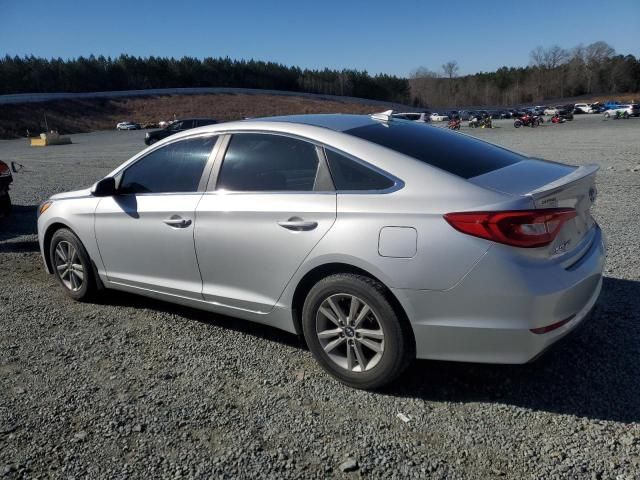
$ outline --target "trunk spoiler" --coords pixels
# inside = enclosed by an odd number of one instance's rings
[[[564,188],[571,184],[579,181],[587,177],[596,173],[600,168],[600,166],[596,164],[590,164],[585,166],[581,166],[577,168],[569,174],[540,187],[526,194],[535,198],[543,193],[546,195],[550,194],[557,190]]]

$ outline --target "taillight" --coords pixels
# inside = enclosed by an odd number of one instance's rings
[[[10,170],[9,166],[5,163],[0,161],[0,175],[3,176],[10,174]]]
[[[565,222],[575,217],[578,213],[573,209],[555,208],[553,209],[525,210],[490,212],[460,212],[445,214],[444,219],[457,230],[463,233],[508,245],[526,248],[542,247],[550,244],[555,238]]]

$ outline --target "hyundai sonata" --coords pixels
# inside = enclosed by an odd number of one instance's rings
[[[605,252],[602,232],[590,213],[596,195],[594,166],[576,167],[528,157],[465,135],[392,117],[389,112],[370,116],[342,115],[310,115],[277,117],[211,125],[171,136],[134,156],[89,189],[55,195],[40,206],[38,224],[39,243],[46,267],[74,300],[86,300],[103,288],[127,291],[264,324],[303,336],[312,354],[325,370],[346,384],[360,388],[376,388],[396,378],[413,358],[498,363],[526,363],[586,319],[600,293]]]

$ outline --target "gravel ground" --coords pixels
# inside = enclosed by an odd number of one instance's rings
[[[14,183],[15,215],[0,226],[0,475],[6,478],[178,478],[327,478],[567,478],[640,479],[640,266],[638,256],[640,188],[640,119],[603,122],[599,116],[581,116],[569,124],[515,130],[508,121],[496,121],[493,130],[475,130],[471,134],[533,155],[574,164],[600,163],[599,196],[594,212],[609,238],[609,254],[602,296],[593,319],[536,362],[522,366],[495,366],[425,361],[416,362],[402,378],[384,391],[371,393],[348,389],[326,376],[295,337],[276,330],[127,294],[110,294],[97,304],[73,303],[42,267],[35,236],[35,207],[50,194],[90,184],[142,147],[143,132],[100,132],[73,136],[74,145],[43,149],[29,148],[24,141],[0,141],[0,159],[17,160],[26,166]]]

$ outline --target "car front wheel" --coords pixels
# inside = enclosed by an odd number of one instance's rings
[[[366,276],[351,274],[336,274],[322,279],[310,291],[305,301],[302,314],[303,332],[310,351],[325,370],[340,381],[352,387],[364,389],[374,389],[389,383],[399,376],[415,356],[415,345],[408,322],[397,313],[390,301],[389,294],[380,283]]]
[[[96,285],[89,256],[78,237],[69,229],[63,228],[55,232],[51,241],[49,252],[51,265],[54,271],[56,278],[70,297],[79,301],[85,301],[91,299],[96,291]]]

